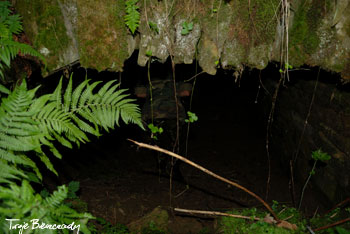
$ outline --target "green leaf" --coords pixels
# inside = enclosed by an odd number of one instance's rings
[[[6,88],[6,87],[1,84],[0,85],[0,92],[2,93],[9,94],[10,92],[10,90]]]
[[[185,35],[189,34],[190,30],[191,32],[193,28],[193,22],[189,23],[188,24],[186,21],[184,23],[183,21],[182,28],[181,34],[183,35]]]
[[[319,160],[323,162],[325,162],[331,159],[331,156],[328,154],[324,152],[320,149],[317,150],[312,152],[312,158],[315,160]]]
[[[157,24],[150,21],[148,23],[151,30],[157,33],[158,34],[159,34],[159,30]]]
[[[133,34],[134,34],[138,27],[140,22],[140,14],[138,10],[139,8],[138,4],[137,6],[138,0],[126,0],[125,3],[125,8],[126,14],[124,17],[125,23],[132,33]]]

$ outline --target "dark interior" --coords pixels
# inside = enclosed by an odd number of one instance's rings
[[[170,182],[169,176],[159,172],[159,161],[169,156],[138,147],[126,139],[130,139],[151,144],[158,144],[150,138],[150,132],[142,130],[136,126],[121,124],[122,125],[98,138],[91,136],[91,142],[73,150],[62,148],[64,160],[57,160],[52,157],[55,167],[59,174],[58,178],[48,172],[43,182],[54,190],[58,184],[66,184],[72,181],[80,181],[80,198],[88,203],[89,211],[94,215],[102,217],[111,222],[126,224],[143,216],[159,205],[167,209],[175,207],[204,210],[224,211],[234,208],[255,207],[262,208],[258,201],[242,191],[226,184],[184,163],[178,164],[184,181],[175,178]],[[267,123],[274,88],[280,77],[278,64],[271,64],[262,71],[247,68],[236,78],[233,70],[218,69],[217,75],[211,76],[204,73],[197,77],[192,104],[192,110],[200,119],[191,125],[188,140],[187,158],[224,177],[242,185],[266,199],[268,171],[268,160],[266,150],[266,137]],[[85,74],[89,79],[106,81],[121,78],[122,87],[130,89],[131,96],[135,98],[132,91],[137,84],[147,84],[147,67],[139,67],[136,63],[136,54],[126,64],[122,74],[105,71],[101,72],[76,66],[70,68],[75,82],[85,79]],[[271,172],[267,201],[277,200],[285,204],[292,204],[288,185],[289,179],[288,167],[281,162],[279,153],[274,151],[270,144]],[[190,223],[192,230],[213,226],[213,219],[206,217],[201,218],[172,212],[172,223],[174,227]],[[290,81],[281,88],[282,92],[300,79],[317,79],[318,68],[306,68],[301,71],[290,72]],[[307,190],[303,210],[310,213],[318,209],[325,209],[322,198],[313,196],[313,190]],[[202,71],[194,65],[176,65],[176,80],[181,81],[187,80]],[[163,64],[154,61],[150,66],[151,77],[171,70],[170,60]],[[55,87],[54,79],[59,79],[61,72],[44,79],[42,93]],[[187,124],[183,124],[180,140],[180,154],[185,155]],[[321,71],[320,81],[336,85],[336,82],[330,82],[329,73]],[[171,150],[172,142],[161,141],[161,146]],[[181,99],[188,110],[190,103],[190,97]],[[303,181],[296,181],[296,185],[299,190]],[[137,102],[141,105],[145,101],[138,98]]]

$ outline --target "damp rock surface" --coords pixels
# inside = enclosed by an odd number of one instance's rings
[[[139,29],[133,35],[124,25],[125,1],[114,1],[110,0],[102,2],[88,0],[60,1],[34,1],[14,1],[16,10],[22,15],[25,31],[34,47],[47,58],[49,72],[79,60],[82,66],[102,70],[122,71],[125,60],[130,57],[134,50],[138,49],[138,64],[144,67],[150,58],[164,62],[170,55],[175,63],[190,63],[197,58],[202,69],[209,74],[215,74],[218,67],[238,69],[243,66],[261,69],[265,68],[270,61],[279,61],[288,54],[288,64],[295,68],[305,64],[313,66],[320,66],[325,69],[341,73],[344,79],[350,79],[350,5],[349,0],[334,1],[296,0],[291,3],[288,24],[283,24],[280,4],[280,0],[267,1],[263,0],[199,1],[174,0],[170,1],[147,0],[138,2],[140,17]],[[183,32],[183,28],[189,24],[193,25],[191,29]],[[281,50],[288,38],[288,51],[286,46]]]

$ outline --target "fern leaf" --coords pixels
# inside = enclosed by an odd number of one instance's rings
[[[9,25],[5,23],[7,22],[1,21],[0,22],[0,38],[10,39],[8,38],[10,38],[9,34],[10,36],[10,31],[8,26]]]
[[[2,21],[6,19],[6,18],[11,12],[9,8],[10,6],[11,8],[11,4],[7,1],[0,1],[0,20]]]
[[[71,109],[74,111],[77,107],[78,103],[79,100],[82,95],[82,93],[85,88],[88,84],[89,80],[86,80],[83,82],[76,88],[75,89],[72,95]]]
[[[46,94],[48,95],[43,95],[35,100],[31,105],[29,109],[29,112],[33,113],[37,112],[42,109],[51,97],[51,94]]]
[[[98,92],[98,94],[100,97],[104,97],[107,91],[113,84],[114,82],[115,84],[116,80],[112,80],[108,82],[104,85],[103,86]]]
[[[133,34],[134,34],[139,25],[140,19],[140,14],[138,10],[139,8],[138,4],[137,6],[138,0],[126,0],[125,3],[125,8],[126,14],[124,18],[125,22],[125,23]]]
[[[21,33],[23,29],[22,26],[21,21],[21,17],[17,14],[13,14],[15,15],[9,15],[7,18],[6,22],[9,26],[8,28],[11,34],[17,34]]]
[[[51,135],[58,136],[63,133],[69,137],[69,138],[74,140],[74,142],[79,141],[84,142],[88,141],[87,135],[73,124],[70,118],[70,113],[65,113],[61,106],[57,106],[57,102],[50,102],[43,107],[42,110],[35,115],[35,119],[40,123],[39,128]],[[58,140],[62,143],[67,143],[62,139],[64,138],[60,138],[56,140]]]
[[[55,90],[51,95],[50,101],[55,101],[57,105],[57,107],[61,106],[62,104],[62,98],[61,94],[62,90],[62,81],[63,77],[61,77],[61,78],[58,85],[57,86]]]
[[[110,95],[106,101],[108,103],[112,105],[113,105],[120,101],[120,100],[125,98],[129,96],[129,94],[125,94],[123,93],[127,91],[127,89],[121,89],[116,92],[115,92],[111,95]]]
[[[73,147],[70,141],[66,140],[65,138],[58,134],[54,132],[53,133],[54,138],[64,146],[68,148],[72,149]]]
[[[34,150],[37,146],[31,144],[31,142],[29,142],[27,137],[17,137],[19,138],[8,136],[9,135],[0,134],[0,147],[6,150],[21,151],[29,151]]]
[[[64,111],[67,112],[69,111],[69,108],[71,104],[72,94],[72,85],[73,87],[72,80],[72,74],[71,74],[68,85],[65,92],[64,97]]]
[[[38,153],[38,155],[40,159],[48,169],[52,172],[57,176],[58,176],[58,174],[56,170],[54,168],[51,162],[47,156],[43,153]]]
[[[1,62],[5,63],[8,67],[10,66],[10,62],[19,52],[23,55],[29,55],[40,58],[40,59],[46,63],[44,57],[38,52],[29,45],[22,43],[17,42],[12,40],[13,39],[6,39],[2,38],[1,40],[0,38],[0,45],[1,45],[3,49],[1,50],[0,55]]]
[[[143,129],[144,129],[143,125],[141,121],[141,115],[139,111],[139,109],[137,105],[132,103],[128,103],[120,107],[121,117],[122,119],[126,124],[131,123],[137,124],[137,125]]]
[[[78,107],[80,108],[84,106],[85,106],[87,101],[92,99],[93,97],[93,93],[92,93],[96,86],[100,83],[102,82],[100,81],[96,82],[92,83],[94,84],[88,85],[87,86],[87,87],[82,94],[79,100],[79,104]]]
[[[11,152],[12,151],[7,151],[0,148],[0,159],[2,159],[6,161],[10,162],[14,164],[19,164],[23,165],[32,166],[34,165],[33,161],[28,158],[27,157],[23,155],[23,156],[16,155]]]
[[[52,195],[46,198],[44,202],[46,204],[50,207],[55,208],[59,206],[64,200],[67,196],[68,192],[68,188],[64,185],[60,186],[59,186],[57,191],[54,191]]]
[[[8,163],[3,160],[0,160],[0,169],[1,167],[0,174],[0,183],[8,182],[12,179],[14,179],[27,178],[26,174],[21,170],[13,166],[8,165]]]
[[[58,158],[59,159],[63,158],[62,157],[62,156],[56,148],[53,143],[52,144],[49,140],[45,139],[48,137],[42,137],[39,139],[42,144],[48,146],[50,151],[54,154],[54,156]],[[52,140],[54,140],[53,137]]]
[[[96,136],[100,136],[101,135],[98,130],[97,126],[96,124],[94,129],[91,125],[90,125],[79,118],[77,116],[73,115],[72,114],[72,119],[82,131],[92,134]]]

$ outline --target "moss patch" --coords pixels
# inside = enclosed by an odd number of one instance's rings
[[[315,53],[319,46],[320,42],[319,36],[317,34],[318,29],[322,20],[327,13],[325,9],[330,9],[326,7],[328,0],[313,0],[310,2],[302,2],[295,13],[293,25],[289,32],[290,42],[289,46],[290,62],[294,66],[299,66],[306,63],[311,54]]]
[[[350,62],[347,62],[347,63],[344,67],[341,73],[342,77],[343,78],[347,80],[350,80]]]
[[[122,70],[124,61],[128,58],[127,43],[127,30],[124,24],[124,1],[107,0],[102,2],[91,0],[77,0],[78,10],[78,39],[80,59],[82,66],[94,68],[100,71],[107,69],[118,71]]]
[[[23,24],[25,32],[28,37],[32,42],[34,47],[39,51],[44,51],[46,52],[45,56],[47,61],[47,68],[50,70],[57,68],[58,62],[61,55],[71,42],[71,39],[67,35],[63,17],[57,1],[51,0],[38,0],[34,1],[30,0],[25,0],[23,1],[17,1],[15,6],[17,10],[24,18]]]
[[[276,28],[278,19],[277,19],[275,14],[278,10],[279,0],[273,0],[269,1],[261,0],[253,0],[249,1],[243,0],[238,0],[233,3],[233,7],[235,12],[235,17],[233,17],[232,25],[239,26],[238,37],[241,37],[246,38],[247,37],[243,35],[249,35],[249,44],[254,46],[264,44],[268,44],[273,42],[275,38]]]

